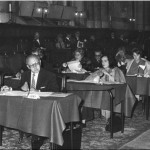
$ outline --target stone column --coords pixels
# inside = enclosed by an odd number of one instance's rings
[[[88,1],[87,4],[86,12],[87,14],[87,27],[90,28],[94,28],[94,1]]]
[[[143,1],[136,1],[135,4],[135,20],[136,18],[135,23],[135,29],[139,30],[143,30]]]
[[[102,28],[109,28],[109,19],[108,14],[109,16],[109,12],[108,8],[109,10],[108,3],[110,2],[106,1],[101,1],[101,16],[102,24]]]
[[[94,1],[94,16],[95,28],[101,28],[101,24],[102,26],[101,21],[101,1]]]

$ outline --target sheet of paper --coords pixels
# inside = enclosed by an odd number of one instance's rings
[[[68,79],[67,82],[72,82],[85,83],[98,83],[93,81],[87,80],[76,80]]]
[[[36,95],[40,97],[48,97],[52,95],[54,93],[52,92],[34,92],[30,91],[30,94],[32,94]]]
[[[118,82],[108,81],[110,82],[104,81],[106,82],[97,82],[86,80],[80,80],[80,81],[78,80],[74,80],[68,79],[67,82],[72,82],[85,83],[92,83],[101,85],[104,84],[123,84],[125,83]]]
[[[137,76],[137,74],[133,74],[135,75],[125,75],[130,77],[131,76]]]
[[[24,97],[28,95],[28,92],[20,91],[7,91],[2,93],[4,94],[2,95],[9,96],[23,96]],[[0,91],[0,93],[1,93],[1,92]]]
[[[58,93],[56,92],[55,94],[55,92],[49,96],[54,97],[66,97],[72,94],[73,93]]]
[[[82,68],[79,67],[80,63],[79,61],[69,61],[71,62],[67,62],[69,68],[72,72],[76,70],[80,70]]]

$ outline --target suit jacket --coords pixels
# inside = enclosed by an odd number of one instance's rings
[[[42,91],[42,92],[46,92],[50,91],[51,92],[55,92],[59,91],[58,85],[56,79],[56,77],[54,73],[47,71],[46,70],[41,68],[38,76],[37,82],[36,89]],[[31,72],[30,70],[25,72],[24,72],[21,77],[20,88],[21,90],[21,87],[25,84],[23,83],[27,82],[29,87],[30,85],[31,76]]]
[[[34,39],[33,41],[32,48],[37,48],[44,47],[43,42],[40,38],[38,43],[38,41]],[[39,42],[40,42],[40,43],[39,44]]]

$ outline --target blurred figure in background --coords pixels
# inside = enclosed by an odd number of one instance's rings
[[[41,60],[41,67],[44,68],[44,69],[49,71],[52,72],[54,71],[53,66],[53,65],[49,63],[44,59],[44,55],[43,51],[39,48],[36,48],[32,50],[32,54],[35,55],[39,56]]]
[[[55,45],[57,49],[65,49],[65,44],[63,40],[63,35],[62,34],[58,34],[57,36]]]
[[[102,54],[101,50],[97,50],[94,52],[94,56],[92,60],[92,67],[93,71],[102,67],[101,59],[102,55]]]
[[[45,50],[43,43],[44,42],[40,39],[40,35],[39,32],[35,32],[33,42],[32,49],[38,48],[42,48],[40,49]]]

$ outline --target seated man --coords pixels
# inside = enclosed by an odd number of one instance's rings
[[[94,52],[94,59],[92,60],[92,64],[93,70],[98,69],[102,67],[101,59],[102,55],[102,52],[99,50],[98,50]]]
[[[127,72],[126,70],[126,75],[144,75],[145,77],[149,77],[150,73],[150,62],[142,58],[141,57],[141,50],[139,48],[135,48],[132,50],[133,56],[134,59],[126,60],[127,66],[126,65]]]
[[[35,55],[31,55],[26,58],[26,64],[29,69],[29,70],[23,73],[21,77],[20,88],[24,91],[28,91],[29,89],[35,91],[51,91],[53,92],[58,91],[58,87],[56,79],[56,76],[52,73],[45,70],[41,68],[41,61],[39,57]]]
[[[40,58],[36,55],[29,55],[26,59],[26,64],[29,69],[29,70],[23,73],[21,77],[20,88],[21,90],[26,91],[30,90],[31,91],[41,91],[46,92],[50,91],[55,92],[59,91],[58,84],[57,86],[56,76],[52,73],[47,71],[42,68],[41,67],[41,62]],[[46,138],[41,138],[32,135],[32,149],[40,149],[40,145],[41,147],[43,143],[45,139]],[[22,135],[21,132],[20,135]]]

